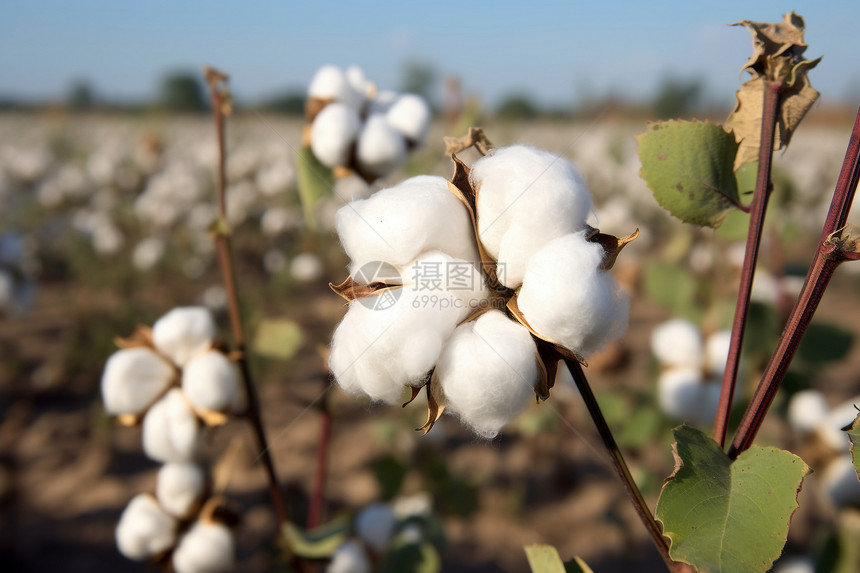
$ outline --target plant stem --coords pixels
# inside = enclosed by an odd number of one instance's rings
[[[810,322],[836,267],[845,260],[844,254],[827,242],[828,236],[845,226],[848,215],[860,177],[860,109],[858,112],[846,153],[816,253],[801,292],[753,397],[744,415],[728,454],[733,460],[751,445],[782,382],[803,335]]]
[[[573,359],[565,358],[565,362],[570,371],[583,398],[589,413],[595,424],[611,459],[613,467],[623,483],[628,494],[639,516],[670,571],[677,573],[691,570],[684,564],[673,561],[669,555],[669,549],[667,541],[642,495],[631,475],[621,452],[611,432],[579,362]]]
[[[779,83],[767,82],[764,89],[763,113],[757,178],[752,202],[750,206],[751,214],[736,306],[732,325],[731,342],[723,378],[719,403],[714,423],[713,438],[722,447],[724,446],[737,377],[755,270],[767,206],[772,189],[771,178],[771,168],[781,87]]]
[[[331,435],[332,418],[328,403],[328,392],[323,397],[320,408],[321,421],[320,436],[318,442],[316,463],[313,486],[308,514],[307,528],[312,529],[318,526],[322,520],[323,505],[325,496],[325,491],[328,461],[328,452]]]
[[[268,480],[270,497],[281,526],[290,522],[261,419],[259,400],[246,355],[246,344],[237,288],[236,276],[229,234],[224,227],[227,221],[226,204],[226,155],[224,129],[225,118],[223,110],[226,93],[219,88],[220,80],[210,81],[210,96],[212,104],[218,148],[218,170],[217,195],[219,214],[219,223],[215,235],[215,239],[224,286],[226,292],[232,336],[237,356],[236,362],[239,367],[247,398],[248,408],[247,416],[252,426]]]

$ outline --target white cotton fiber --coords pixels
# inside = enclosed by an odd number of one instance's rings
[[[704,356],[703,340],[699,329],[689,321],[681,319],[673,319],[662,323],[655,328],[651,336],[651,348],[654,355],[661,364],[668,366],[688,366],[698,368],[703,364]]]
[[[172,389],[148,411],[144,419],[142,433],[144,453],[153,460],[161,462],[187,462],[193,459],[199,443],[199,426],[197,418],[187,403],[180,389]]]
[[[363,70],[359,67],[354,65],[347,68],[345,74],[348,83],[352,91],[355,95],[356,101],[359,105],[357,109],[360,109],[374,88],[372,82],[368,81]]]
[[[804,390],[796,393],[792,396],[787,409],[787,419],[792,428],[803,437],[825,422],[829,412],[829,408],[825,396],[819,390]]]
[[[202,498],[205,486],[205,479],[201,467],[192,463],[167,463],[161,467],[158,473],[156,488],[156,497],[161,507],[168,513],[180,519],[190,517],[190,513],[195,510]]]
[[[174,368],[161,357],[150,349],[139,347],[140,348],[121,349],[110,356],[106,363],[101,382],[101,390],[106,413],[113,415],[140,413],[156,399],[169,385],[175,373]]]
[[[335,179],[332,191],[336,197],[345,203],[369,197],[373,191],[372,186],[367,183],[363,178],[354,173],[344,177]]]
[[[583,232],[556,238],[534,254],[529,263],[518,299],[519,308],[532,328],[536,331],[582,356],[586,357],[622,335],[627,326],[629,304],[627,295],[620,290],[614,278],[608,273],[599,270],[604,252],[599,244],[585,241]]]
[[[361,122],[355,110],[343,103],[330,103],[315,118],[311,127],[311,149],[315,157],[324,165],[331,168],[349,164],[352,148],[361,127]]]
[[[360,102],[360,98],[341,69],[335,66],[327,65],[322,67],[318,70],[309,84],[308,93],[308,97],[345,103],[356,110]]]
[[[432,115],[430,108],[424,98],[414,94],[403,94],[391,106],[386,115],[389,124],[398,131],[408,140],[416,144],[422,143],[430,126]]]
[[[234,570],[235,553],[233,535],[229,528],[225,524],[197,521],[185,535],[181,538],[177,547],[172,556],[172,564],[176,573],[225,573]]]
[[[178,365],[183,366],[193,357],[208,350],[211,346],[216,336],[216,325],[209,310],[204,307],[179,307],[173,309],[155,322],[153,326],[153,340],[156,347]]]
[[[671,418],[696,424],[702,423],[707,406],[707,399],[705,385],[700,369],[687,366],[679,366],[663,371],[660,375],[658,381],[658,403],[665,414]]]
[[[375,553],[380,554],[384,553],[390,542],[396,527],[396,518],[390,505],[385,503],[377,503],[366,507],[358,513],[355,519],[355,532]]]
[[[239,413],[245,409],[245,396],[240,383],[238,370],[234,362],[218,351],[209,351],[192,359],[184,368],[182,374],[182,390],[190,403],[199,408],[221,412]]]
[[[513,146],[495,150],[474,163],[470,175],[472,186],[479,187],[477,199],[478,227],[481,239],[488,251],[505,267],[503,284],[515,289],[522,281],[527,263],[533,254],[551,240],[584,229],[586,218],[592,210],[592,198],[581,177],[570,162],[553,154],[524,146]]]
[[[860,504],[860,482],[850,454],[846,453],[831,460],[820,473],[820,482],[828,496],[837,507],[842,507]]]
[[[491,310],[480,316],[477,320],[460,325],[445,346],[439,360],[436,372],[447,402],[447,409],[456,414],[480,435],[488,439],[496,436],[502,427],[514,419],[534,398],[534,387],[538,380],[537,349],[530,334],[524,327],[508,318],[501,311]]]
[[[400,400],[405,387],[422,383],[437,361],[443,345],[459,322],[471,314],[486,296],[480,272],[473,264],[451,258],[437,252],[431,252],[417,260],[415,264],[402,270],[406,283],[403,287],[352,302],[346,315],[334,333],[329,361],[330,371],[347,392],[366,394],[373,399],[395,404]],[[440,280],[441,290],[437,290],[435,281],[415,280],[417,272],[429,272],[428,268],[443,272]],[[459,270],[467,271],[467,276],[461,278]]]
[[[378,93],[375,99],[370,102],[369,115],[380,114],[386,114],[391,108],[400,96],[396,91],[384,90]]]
[[[707,339],[705,345],[705,367],[712,376],[721,377],[725,371],[731,342],[731,331],[727,330],[723,330],[712,333]]]
[[[370,573],[372,569],[369,559],[364,549],[361,544],[354,540],[347,540],[335,550],[332,556],[331,561],[326,568],[326,573]]]
[[[391,126],[384,115],[373,115],[368,117],[358,136],[358,142],[356,150],[356,160],[362,172],[378,177],[383,177],[392,172],[405,162],[407,153],[406,143],[402,134]]]
[[[133,498],[121,515],[115,533],[116,540],[119,551],[126,557],[133,560],[143,561],[157,556],[172,548],[176,540],[176,534],[177,522],[161,508],[154,498],[148,494],[140,494]]]
[[[445,179],[437,176],[416,176],[392,187],[379,191],[367,199],[353,202],[339,209],[336,216],[336,229],[343,247],[350,259],[350,275],[366,264],[375,261],[383,261],[398,266],[407,264],[429,250],[439,250],[458,259],[477,262],[479,258],[472,225],[465,207],[449,190]]]

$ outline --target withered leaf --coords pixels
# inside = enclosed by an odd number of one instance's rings
[[[116,346],[122,349],[127,349],[141,347],[155,349],[155,347],[152,336],[152,329],[150,326],[138,325],[131,335],[125,338],[119,337],[114,337],[114,342]]]
[[[544,401],[550,398],[550,391],[554,386],[558,368],[559,362],[562,358],[557,349],[552,345],[537,341],[537,359],[539,374],[539,378],[535,388],[536,397],[538,401]]]
[[[432,428],[444,412],[446,405],[445,397],[441,388],[435,368],[429,380],[425,386],[427,394],[428,406],[428,418],[424,425],[416,429],[416,431],[422,431],[425,436]]]
[[[485,134],[481,128],[470,127],[467,134],[460,137],[448,136],[444,136],[444,142],[446,147],[445,154],[450,156],[460,152],[470,147],[474,146],[481,155],[485,156],[495,147]]]
[[[518,307],[517,298],[516,294],[507,301],[507,308],[511,315],[535,337],[538,345],[542,342],[551,345],[554,349],[561,357],[574,360],[587,367],[587,362],[580,356],[548,337],[536,331],[528,322],[523,314]]]
[[[621,250],[628,244],[639,237],[639,231],[637,227],[634,232],[626,236],[620,238],[613,235],[602,233],[597,229],[593,229],[587,238],[590,241],[599,243],[603,248],[605,252],[603,259],[599,268],[603,271],[607,271],[612,269]]]
[[[340,296],[349,302],[359,299],[374,296],[383,291],[402,287],[402,284],[391,284],[383,282],[372,282],[368,284],[361,284],[356,282],[352,277],[349,277],[340,284],[329,283],[330,288]]]
[[[804,41],[804,32],[805,24],[803,18],[793,11],[783,15],[783,22],[771,23],[763,23],[744,20],[731,25],[736,26],[746,26],[753,38],[753,54],[742,68],[741,72],[748,71],[755,77],[766,75],[773,70],[769,69],[772,64],[780,65],[773,59],[783,56],[787,59],[797,60],[807,47]],[[774,75],[770,75],[770,79],[777,79]]]

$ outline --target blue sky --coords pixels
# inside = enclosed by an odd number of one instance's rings
[[[748,31],[725,25],[743,19],[778,21],[783,13],[794,9],[807,20],[808,57],[825,56],[810,78],[824,99],[860,103],[860,3],[856,0],[785,2],[764,1],[682,2],[580,2],[447,2],[293,2],[185,1],[49,0],[39,1],[7,0],[0,9],[0,94],[42,98],[61,97],[75,78],[88,78],[99,93],[112,98],[138,98],[152,95],[164,70],[183,68],[193,70],[208,62],[231,73],[234,92],[248,100],[307,84],[315,69],[324,63],[359,64],[381,88],[397,88],[405,61],[418,60],[430,63],[442,74],[460,75],[465,88],[493,102],[509,92],[528,91],[543,103],[568,104],[586,96],[598,98],[613,93],[631,98],[648,97],[666,74],[705,79],[710,99],[728,102],[739,85],[738,70],[751,51]]]

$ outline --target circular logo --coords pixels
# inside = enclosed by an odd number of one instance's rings
[[[383,261],[373,261],[362,265],[354,275],[354,282],[364,285],[384,284],[399,285],[403,283],[400,273],[393,265]],[[393,288],[383,288],[373,295],[357,299],[360,304],[372,310],[385,310],[394,306],[402,292],[402,287],[398,286]]]

